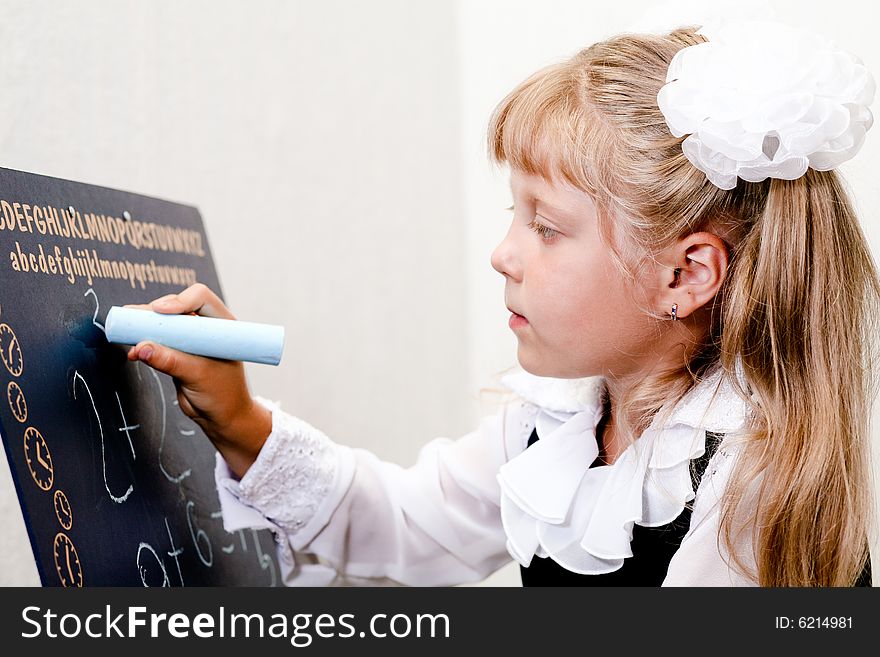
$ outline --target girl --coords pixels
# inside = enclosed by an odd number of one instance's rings
[[[491,264],[506,280],[505,300],[522,370],[503,379],[517,397],[459,441],[438,438],[425,446],[408,470],[333,442],[316,429],[248,391],[242,365],[184,354],[150,342],[135,345],[128,355],[174,377],[181,410],[199,424],[218,449],[216,475],[226,528],[267,527],[275,531],[286,584],[381,583],[444,585],[480,580],[513,558],[521,565],[524,584],[849,586],[867,577],[869,518],[868,425],[880,280],[835,166],[855,153],[869,125],[873,81],[860,63],[799,32],[749,26],[612,37],[531,76],[500,102],[489,127],[489,151],[495,162],[509,164],[514,216],[508,234],[492,255]],[[157,312],[235,318],[212,290],[198,284],[145,306]]]

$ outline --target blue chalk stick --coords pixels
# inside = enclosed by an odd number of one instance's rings
[[[284,327],[282,326],[190,315],[164,314],[142,309],[113,306],[108,313],[104,328],[108,342],[134,345],[146,339],[168,347],[192,354],[222,359],[278,365],[282,356],[284,337]]]

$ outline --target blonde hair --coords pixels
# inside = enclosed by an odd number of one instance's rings
[[[837,172],[811,170],[795,181],[739,182],[733,191],[716,187],[683,156],[680,138],[672,137],[656,101],[670,62],[678,49],[704,41],[694,28],[682,28],[665,35],[621,35],[588,47],[567,61],[544,68],[520,84],[497,106],[488,131],[490,157],[497,163],[571,185],[590,195],[598,208],[600,232],[622,274],[634,283],[640,265],[687,234],[708,229],[723,239],[730,252],[727,276],[711,306],[710,327],[704,340],[685,353],[683,367],[651,376],[630,390],[615,413],[628,440],[633,440],[663,405],[677,400],[718,366],[752,411],[724,496],[719,535],[736,568],[765,586],[847,586],[855,583],[868,558],[868,533],[872,526],[869,417],[876,384],[872,376],[880,305],[880,280],[868,246]],[[736,546],[746,528],[752,529],[756,573],[750,571]],[[739,358],[747,384],[744,390],[734,374]]]

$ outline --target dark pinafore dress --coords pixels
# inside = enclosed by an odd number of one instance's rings
[[[584,575],[568,571],[550,558],[533,557],[528,568],[520,566],[523,586],[660,586],[666,576],[671,559],[679,547],[690,526],[691,509],[687,505],[678,517],[668,524],[657,527],[645,527],[634,524],[631,545],[633,556],[625,559],[621,568],[609,573],[597,575]],[[706,431],[706,451],[701,457],[692,460],[690,469],[693,488],[696,491],[711,458],[724,435]],[[871,569],[869,560],[856,586],[871,586]],[[528,447],[538,440],[537,430],[533,430],[528,442]],[[589,467],[603,465],[599,457]]]

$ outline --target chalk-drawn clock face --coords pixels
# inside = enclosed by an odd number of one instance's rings
[[[17,337],[11,328],[6,323],[0,324],[0,357],[8,370],[12,375],[16,377],[20,376],[23,370],[23,359],[21,349]]]
[[[24,423],[27,418],[27,404],[22,390],[18,384],[14,381],[10,381],[7,387],[7,396],[10,408],[17,421]]]
[[[75,546],[69,537],[63,533],[58,533],[55,538],[53,551],[56,568],[58,575],[63,586],[68,587],[74,586],[78,587],[82,587],[82,569]]]
[[[44,439],[38,430],[29,426],[24,433],[24,449],[26,461],[32,477],[37,485],[43,490],[48,491],[52,486],[54,478],[54,472],[51,455]]]
[[[62,527],[68,531],[71,529],[73,523],[72,512],[69,501],[64,492],[59,489],[55,492],[53,500],[57,518]]]

